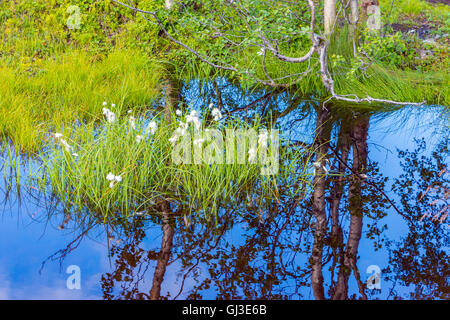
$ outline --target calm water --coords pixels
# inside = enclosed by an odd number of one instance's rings
[[[112,231],[101,225],[91,225],[86,220],[84,228],[70,220],[62,231],[59,227],[64,219],[64,214],[56,199],[45,197],[32,187],[26,178],[28,171],[37,169],[38,163],[22,160],[20,189],[14,182],[10,189],[8,179],[0,181],[0,289],[0,299],[67,299],[146,298],[152,286],[157,258],[163,234],[160,221],[152,218],[136,217],[131,225],[125,227],[118,224]],[[257,298],[308,299],[313,298],[309,283],[308,255],[303,249],[313,241],[307,227],[311,221],[305,204],[289,216],[282,210],[278,217],[269,218],[265,212],[260,219],[249,211],[224,211],[217,226],[198,223],[187,230],[181,218],[174,221],[174,244],[161,287],[161,297],[171,299]],[[419,155],[430,156],[448,132],[448,125],[439,108],[430,108],[423,110],[412,109],[371,116],[368,143],[370,160],[376,163],[382,176],[387,177],[384,190],[403,212],[410,213],[401,205],[402,193],[391,191],[391,185],[404,172],[397,150],[414,150],[417,145],[415,139],[425,139],[426,149]],[[367,238],[372,221],[365,220],[357,265],[363,282],[371,275],[365,271],[373,264],[383,270],[380,290],[368,290],[369,299],[392,299],[395,295],[404,297],[415,288],[413,282],[409,286],[401,281],[402,269],[394,270],[390,261],[386,243],[382,242],[380,250],[374,250],[374,240]],[[374,239],[381,239],[400,241],[408,234],[410,227],[393,208],[380,208],[387,215],[378,222],[380,229],[385,224],[388,228]],[[279,121],[285,126],[284,135],[312,139],[314,116],[296,111]],[[445,298],[449,297],[449,273],[445,268],[440,270],[433,281],[442,283],[440,287],[431,281],[426,289]],[[448,222],[442,222],[434,248],[445,254],[439,261],[448,261],[449,245]],[[80,266],[81,274],[81,289],[67,289],[66,282],[69,275],[66,271],[70,265]],[[373,204],[384,197],[369,189],[369,201]],[[359,292],[356,281],[352,276],[349,283],[350,294]],[[330,272],[324,269],[325,285],[329,285]],[[196,102],[186,89],[185,96],[195,106]],[[289,125],[291,119],[302,119],[294,125]],[[447,167],[449,154],[443,154]],[[399,246],[391,242],[392,250]],[[69,246],[70,251],[60,252]],[[282,97],[278,105],[285,103]]]

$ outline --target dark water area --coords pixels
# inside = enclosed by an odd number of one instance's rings
[[[173,248],[163,248],[167,230],[164,226],[167,221],[147,216],[134,216],[129,223],[107,226],[88,220],[63,222],[66,216],[57,199],[41,193],[27,177],[29,172],[38,171],[39,163],[21,158],[19,184],[6,161],[2,169],[4,178],[0,182],[0,299],[149,299],[153,288],[160,286],[160,298],[175,299],[312,299],[310,258],[314,227],[308,198],[297,206],[285,199],[273,212],[259,210],[250,204],[243,205],[246,209],[223,209],[217,223],[193,220],[188,227],[180,216],[170,221],[173,234]],[[374,289],[365,289],[368,299],[450,299],[450,276],[448,268],[449,240],[448,219],[441,218],[448,213],[449,173],[441,168],[449,169],[448,145],[449,131],[448,115],[440,107],[426,107],[371,114],[367,141],[370,166],[368,181],[379,188],[363,184],[364,221],[356,266],[362,283],[379,270],[382,276]],[[275,120],[283,136],[311,143],[314,139],[315,114],[304,102]],[[254,111],[242,109],[235,112],[238,116],[253,118],[269,110],[286,110],[293,102],[285,96],[279,96],[265,104],[263,99],[255,105]],[[217,101],[217,95],[202,96],[195,93],[198,88],[194,85],[184,90],[183,99],[196,109]],[[330,248],[324,251],[324,283],[327,294],[332,290],[339,269],[333,269],[333,255]],[[224,88],[222,97],[225,110],[233,110],[265,95],[241,97]],[[78,266],[81,273],[81,289],[69,289],[66,282],[71,274],[69,266]],[[357,279],[351,275],[348,284],[349,298],[360,298]],[[345,198],[340,206],[343,235],[350,221]],[[337,132],[333,131],[330,143],[337,142]],[[330,173],[334,161],[330,158]],[[165,272],[159,273],[163,265]]]

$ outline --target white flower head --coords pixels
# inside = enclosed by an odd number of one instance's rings
[[[155,121],[151,121],[148,125],[146,129],[146,133],[151,133],[152,135],[155,134],[155,133],[157,129],[157,123]]]
[[[108,122],[110,123],[114,122],[115,118],[115,114],[110,110],[108,108],[104,108],[102,109],[103,115],[107,116],[106,117]]]
[[[113,108],[116,106],[113,102],[111,105],[112,109]]]
[[[176,140],[177,142],[178,137],[177,135],[173,135],[170,139],[169,137],[169,143],[170,141],[172,145],[175,145]]]
[[[109,123],[113,123],[115,120],[115,114],[112,112],[110,112],[109,114],[108,112],[107,119]]]
[[[186,129],[182,127],[178,127],[176,130],[176,134],[180,136],[183,136],[185,134],[186,130]]]
[[[54,136],[57,140],[58,139],[62,137],[63,136],[62,133],[55,133]]]
[[[106,177],[107,180],[109,181],[113,181],[115,179],[115,175],[114,174],[110,172]]]
[[[136,125],[135,124],[135,118],[132,116],[130,116],[129,119],[130,127],[133,129],[135,129]]]
[[[113,188],[116,182],[118,182],[122,181],[122,177],[121,176],[117,176],[115,175],[111,172],[110,171],[106,177],[107,180],[110,181],[109,187],[112,188]]]
[[[181,116],[182,115],[182,111],[179,109],[177,109],[175,113],[176,113],[177,116]]]
[[[69,152],[73,149],[72,148],[67,142],[65,139],[60,139],[60,142],[67,152]]]
[[[198,112],[194,110],[192,110],[189,115],[186,116],[186,121],[187,123],[191,123],[192,122],[198,131],[201,126],[201,124],[198,118]]]
[[[139,135],[137,135],[136,138],[136,142],[139,143],[143,140],[143,136]]]
[[[202,138],[198,138],[200,139],[195,139],[193,142],[194,146],[195,145],[201,146],[204,142],[205,140]]]
[[[107,104],[107,102],[105,101],[101,104],[104,106],[108,105]]]
[[[215,121],[218,121],[221,117],[222,119],[222,115],[219,109],[218,108],[214,108],[212,111],[212,116],[213,116]]]

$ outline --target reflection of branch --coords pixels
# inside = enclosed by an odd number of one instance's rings
[[[209,248],[206,249],[202,252],[202,256],[199,258],[197,258],[197,262],[190,268],[188,270],[183,276],[183,279],[178,293],[174,298],[175,301],[181,294],[183,292],[185,281],[190,272],[196,268],[199,264],[203,255],[212,250],[216,248],[219,244],[219,243],[225,232],[227,229],[225,224],[221,229],[219,234],[217,235],[215,243],[213,245],[209,245]],[[200,243],[207,238],[210,234],[206,231],[203,236],[197,241],[194,243]],[[176,260],[175,258],[174,261]]]
[[[409,217],[401,212],[383,190],[379,188],[376,184],[364,178],[359,174],[353,171],[351,167],[350,167],[344,162],[342,160],[337,153],[331,146],[330,148],[339,162],[343,164],[350,171],[353,176],[371,186],[377,190],[380,194],[382,194],[389,203],[397,213],[407,220],[412,224],[413,223],[410,217]]]
[[[60,263],[60,267],[62,267],[62,262],[67,255],[77,248],[80,244],[85,235],[87,234],[90,229],[92,229],[95,224],[94,224],[85,230],[80,234],[65,247],[67,248],[61,249],[59,250],[50,256],[42,262],[41,267],[39,270],[39,274],[41,274],[46,262],[50,260],[54,261],[58,259]]]

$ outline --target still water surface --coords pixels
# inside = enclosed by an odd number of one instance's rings
[[[59,227],[65,217],[56,200],[42,197],[27,184],[26,177],[28,171],[39,166],[31,160],[22,160],[20,190],[15,186],[8,188],[8,179],[0,181],[0,299],[68,299],[147,298],[152,286],[157,257],[161,247],[162,235],[161,224],[153,219],[136,218],[138,222],[129,230],[105,230],[105,226],[95,225],[79,239],[84,230],[74,227],[70,221],[62,231]],[[181,220],[176,223],[173,251],[161,285],[161,297],[171,299],[201,298],[205,299],[228,298],[252,298],[313,299],[309,283],[308,256],[296,249],[296,243],[312,241],[310,235],[303,234],[295,227],[309,222],[300,211],[287,220],[285,216],[270,222],[252,217],[247,213],[223,215],[217,226],[199,226],[187,231]],[[388,179],[385,185],[386,194],[402,209],[400,194],[391,191],[391,185],[403,172],[397,150],[414,150],[417,145],[414,139],[424,139],[427,147],[420,155],[429,156],[448,133],[448,126],[439,109],[431,107],[423,110],[407,109],[371,117],[368,141],[370,161],[376,162],[382,175]],[[368,290],[370,299],[391,299],[395,296],[407,297],[414,287],[396,280],[398,270],[390,273],[390,280],[384,273],[390,262],[386,242],[378,250],[374,250],[374,241],[365,237],[369,229],[365,223],[359,250],[358,269],[364,282],[372,274],[365,271],[373,264],[383,270],[380,290]],[[384,208],[386,215],[379,225],[388,225],[382,236],[388,239],[399,241],[408,233],[409,228],[404,219],[391,208]],[[429,289],[442,298],[449,298],[449,274],[445,267],[434,281],[442,282],[439,290],[429,284]],[[66,269],[72,265],[80,266],[81,273],[81,289],[68,290],[66,283],[68,276]],[[284,134],[308,139],[310,123],[287,128]],[[440,241],[436,246],[449,257],[448,223],[443,222]],[[358,293],[357,282],[352,277],[349,284],[350,293]],[[73,240],[72,249],[60,260],[58,251],[66,248]],[[278,230],[282,230],[276,244],[277,250],[271,249]],[[374,199],[384,197],[373,190]],[[448,154],[443,154],[444,159],[448,168]],[[325,279],[331,274],[324,269]]]

